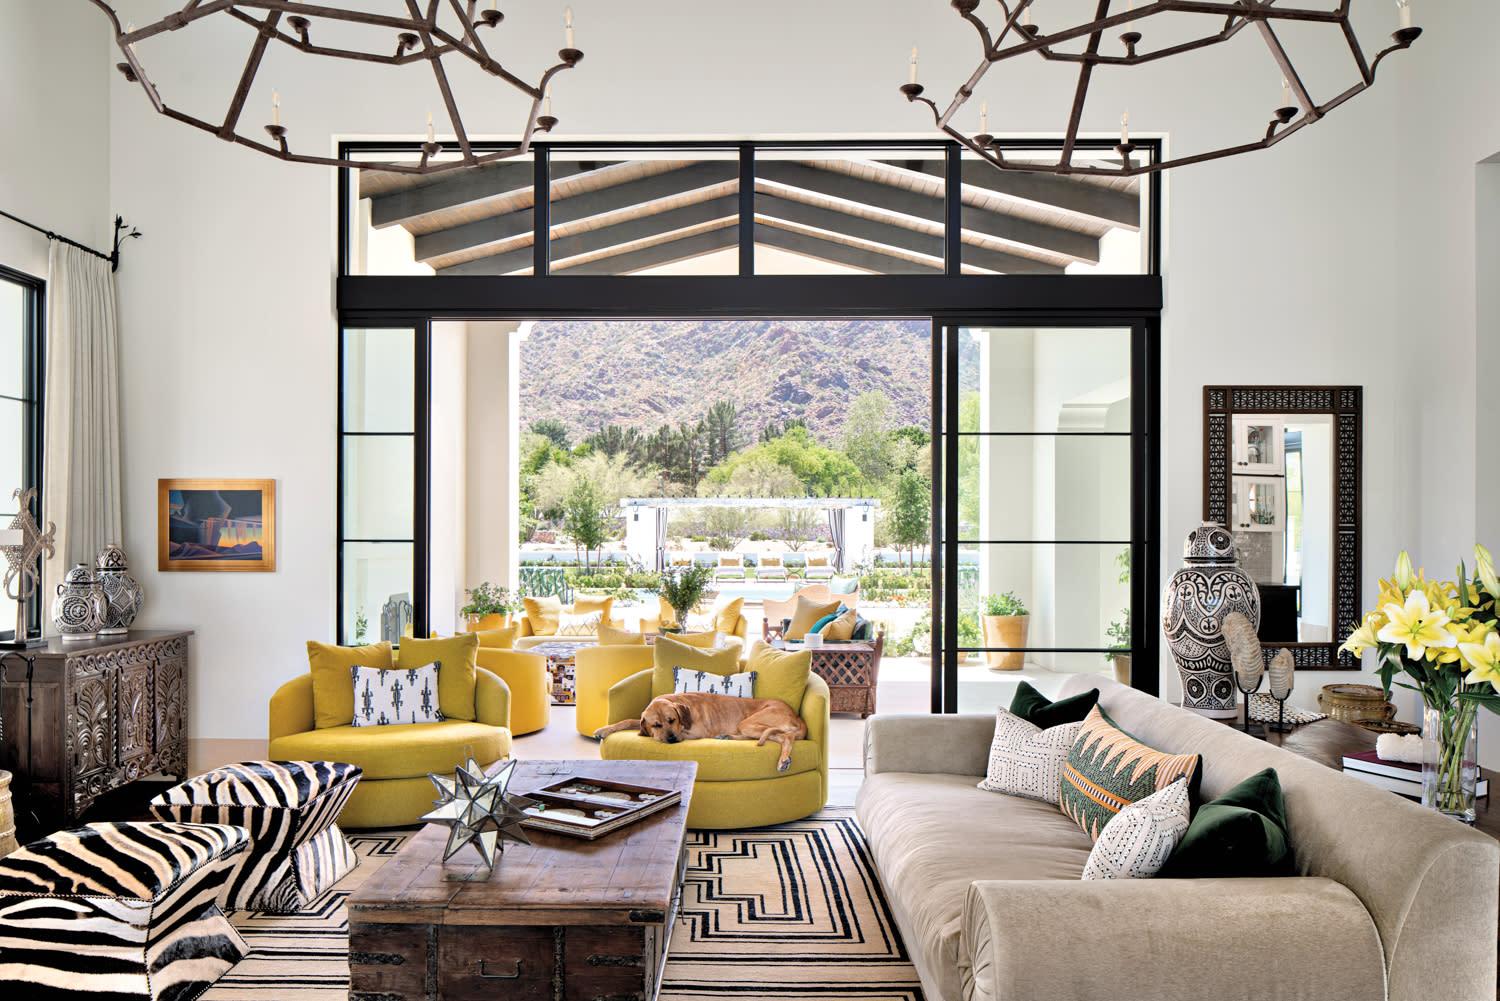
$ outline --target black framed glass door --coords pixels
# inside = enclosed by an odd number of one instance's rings
[[[1022,679],[1051,697],[1073,673],[1101,674],[1156,692],[1155,581],[1160,560],[1154,536],[1159,519],[1157,433],[1158,348],[1154,324],[1089,317],[1075,320],[1053,316],[1036,322],[1013,319],[934,324],[934,420],[941,473],[934,478],[935,578],[943,583],[934,589],[933,711],[989,711],[1007,702]]]

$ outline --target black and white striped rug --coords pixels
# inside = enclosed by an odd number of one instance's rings
[[[894,924],[861,832],[848,809],[828,809],[807,820],[747,831],[689,832],[688,867],[680,916],[673,933],[661,996],[664,1001],[705,1001],[726,998],[794,998],[835,997],[857,1001],[924,1001],[916,973]],[[230,918],[251,946],[251,953],[203,996],[204,1001],[345,1001],[348,989],[346,896],[398,850],[410,831],[356,833],[349,837],[362,863],[307,913],[289,916],[234,911]]]

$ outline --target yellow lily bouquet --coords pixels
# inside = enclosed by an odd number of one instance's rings
[[[1424,804],[1472,820],[1475,777],[1475,715],[1480,706],[1500,714],[1500,627],[1497,623],[1500,587],[1491,555],[1483,546],[1476,545],[1473,576],[1461,561],[1454,581],[1428,581],[1423,570],[1413,571],[1408,553],[1401,552],[1392,578],[1382,580],[1376,611],[1368,613],[1339,649],[1357,656],[1370,649],[1378,653],[1378,672],[1388,697],[1392,684],[1419,692],[1424,702]],[[1411,683],[1393,680],[1403,674]]]

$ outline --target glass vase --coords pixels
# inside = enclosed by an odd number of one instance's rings
[[[1477,745],[1476,703],[1455,699],[1451,704],[1439,706],[1424,705],[1423,732],[1422,801],[1424,805],[1471,824],[1476,817]]]

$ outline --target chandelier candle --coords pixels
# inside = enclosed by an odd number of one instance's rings
[[[912,49],[909,61],[909,84],[916,84],[918,72],[918,47],[914,45]]]

